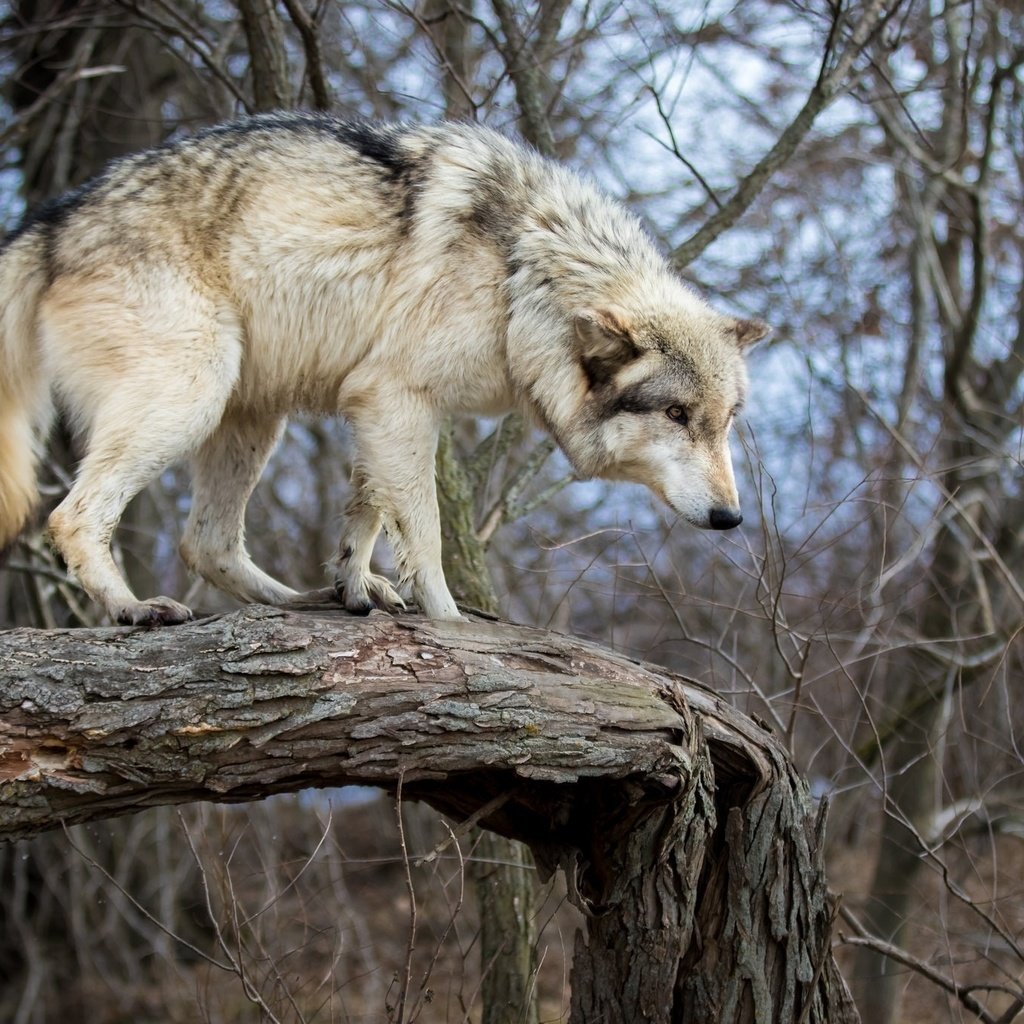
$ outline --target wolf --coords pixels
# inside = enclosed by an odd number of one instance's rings
[[[320,114],[278,113],[237,120],[114,162],[100,176],[35,212],[4,242],[0,261],[0,550],[16,538],[36,505],[38,453],[58,409],[81,437],[84,453],[72,488],[48,519],[48,537],[84,590],[118,623],[150,626],[184,622],[192,612],[170,597],[137,598],[110,556],[110,538],[129,500],[177,459],[192,461],[192,504],[179,550],[190,569],[242,601],[282,604],[298,595],[254,565],[244,545],[244,508],[290,414],[345,415],[353,433],[353,488],[334,565],[336,594],[350,612],[404,608],[398,589],[371,570],[371,553],[382,526],[393,549],[401,584],[430,618],[460,617],[443,575],[434,461],[439,426],[449,413],[499,415],[516,409],[554,435],[577,476],[640,481],[695,527],[728,530],[742,521],[727,440],[746,390],[745,353],[769,331],[763,322],[719,313],[680,280],[634,216],[583,177],[492,130],[472,124],[411,125],[353,121]]]

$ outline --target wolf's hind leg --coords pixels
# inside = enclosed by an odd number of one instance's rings
[[[75,483],[62,503],[51,514],[48,525],[50,539],[84,589],[117,623],[135,625],[166,625],[191,619],[189,608],[165,596],[141,601],[134,595],[115,564],[110,551],[111,536],[129,501],[208,431],[224,403],[202,389],[203,398],[188,405],[181,396],[133,394],[123,388],[110,408],[100,409]]]
[[[375,607],[393,612],[405,609],[405,603],[390,582],[382,576],[372,573],[370,566],[374,545],[381,528],[381,521],[377,509],[368,501],[366,476],[357,469],[353,474],[352,483],[354,494],[346,506],[344,527],[335,559],[335,590],[347,610],[355,614],[366,614]]]
[[[134,452],[132,458],[126,458],[115,445],[103,443],[102,438],[98,444],[91,445],[74,485],[65,499],[49,517],[48,538],[64,559],[71,573],[89,595],[116,622],[127,625],[167,625],[187,621],[193,616],[187,607],[166,596],[140,601],[130,589],[114,562],[110,550],[110,540],[129,500],[158,475],[177,453],[165,449],[161,451]]]
[[[244,546],[244,514],[248,499],[283,431],[284,420],[229,413],[200,448],[193,459],[193,499],[191,511],[180,547],[181,554],[187,565],[218,589],[247,602],[279,604],[296,597],[296,593],[261,570],[253,562]]]
[[[59,374],[59,390],[73,417],[84,427],[87,437],[85,454],[70,492],[48,519],[50,539],[88,594],[121,624],[163,625],[189,620],[189,609],[165,596],[139,601],[112,560],[110,537],[129,501],[171,463],[193,451],[215,430],[237,379],[241,360],[240,327],[230,310],[221,310],[185,282],[163,274],[156,289],[128,276],[97,280],[59,279],[41,306],[43,342]]]

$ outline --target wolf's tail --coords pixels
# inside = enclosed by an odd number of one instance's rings
[[[44,374],[36,328],[38,304],[46,283],[45,262],[42,240],[29,233],[14,240],[0,254],[0,553],[13,541],[24,527],[38,501],[36,470],[40,447],[45,439],[52,413],[49,386]]]

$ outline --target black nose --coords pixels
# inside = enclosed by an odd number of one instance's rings
[[[727,530],[737,527],[741,523],[743,518],[740,513],[729,509],[715,508],[711,510],[709,518],[710,527],[715,530]]]

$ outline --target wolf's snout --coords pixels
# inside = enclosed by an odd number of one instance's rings
[[[730,509],[722,508],[713,508],[710,513],[709,518],[709,524],[711,529],[718,530],[725,530],[732,529],[739,526],[743,518],[741,513]]]

